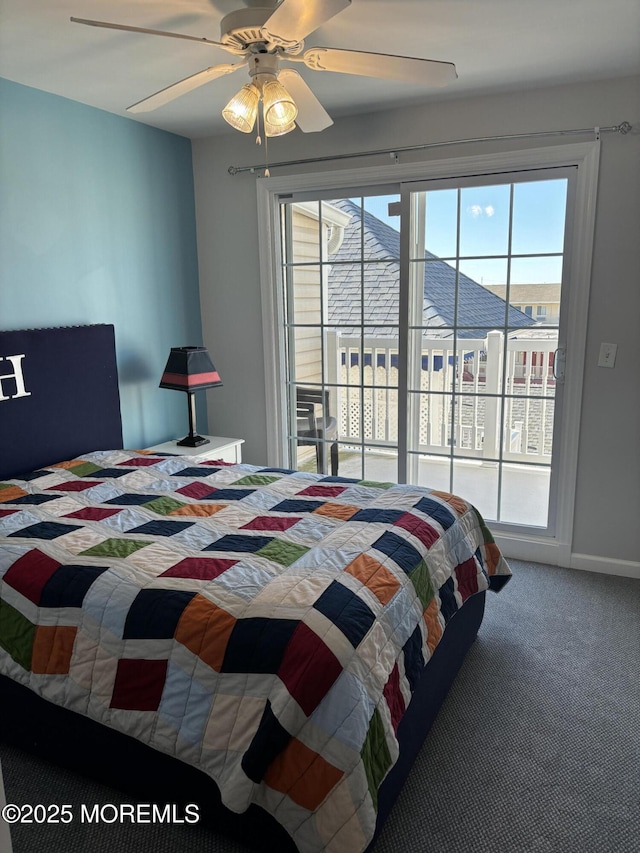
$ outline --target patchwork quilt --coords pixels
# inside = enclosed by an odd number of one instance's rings
[[[502,586],[511,573],[477,510],[460,497],[420,487],[362,481],[246,465],[232,465],[130,451],[100,451],[0,484],[0,672],[26,685],[44,697],[136,737],[203,770],[217,781],[225,805],[239,813],[255,801],[276,817],[302,851],[362,851],[375,829],[378,788],[399,755],[395,732],[423,670],[451,617],[474,592]]]

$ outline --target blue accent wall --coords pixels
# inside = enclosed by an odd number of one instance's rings
[[[186,394],[157,388],[171,346],[202,344],[196,240],[191,141],[73,101],[0,79],[0,330],[92,323],[114,323],[115,329],[125,447],[143,447],[186,434],[188,428]],[[198,429],[206,432],[204,393],[199,395]]]

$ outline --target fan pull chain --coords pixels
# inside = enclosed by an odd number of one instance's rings
[[[261,145],[262,144],[262,140],[260,132],[260,114],[259,109],[256,116],[257,122],[257,134],[256,139],[255,141],[257,145]]]
[[[264,147],[265,153],[265,166],[264,177],[269,178],[270,176],[270,171],[268,165],[268,136],[265,129],[265,143]]]

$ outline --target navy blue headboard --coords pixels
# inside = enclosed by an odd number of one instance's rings
[[[82,326],[0,332],[0,478],[7,478],[74,457],[85,451],[122,448],[122,432],[113,325]]]

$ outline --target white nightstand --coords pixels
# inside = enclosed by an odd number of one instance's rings
[[[238,463],[242,461],[241,446],[245,440],[215,436],[202,436],[209,439],[209,443],[196,447],[178,446],[178,440],[173,440],[147,448],[146,450],[156,453],[170,453],[183,455],[200,459],[213,460],[220,460],[233,463]]]

